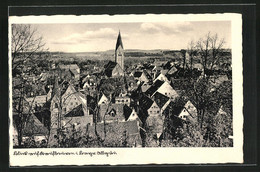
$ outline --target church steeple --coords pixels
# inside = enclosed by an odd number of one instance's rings
[[[119,29],[119,33],[118,36],[115,50],[117,50],[120,45],[122,46],[122,50],[123,49],[123,45],[121,37],[120,31]]]
[[[121,36],[120,31],[119,32],[116,44],[115,53],[115,62],[118,63],[123,70],[124,72],[124,52],[122,40]]]

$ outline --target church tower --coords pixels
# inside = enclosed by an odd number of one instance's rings
[[[116,45],[115,52],[115,62],[118,63],[123,70],[124,72],[124,52],[123,45],[120,33],[120,30],[119,32]]]

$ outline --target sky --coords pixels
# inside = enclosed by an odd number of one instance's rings
[[[163,49],[178,50],[187,48],[189,41],[196,41],[203,37],[209,32],[212,34],[218,34],[219,37],[225,39],[225,44],[224,48],[231,48],[231,21],[194,21],[190,22],[184,21],[186,22],[160,22],[116,23],[94,23],[52,24],[33,24],[32,26],[36,28],[38,33],[43,36],[47,48],[51,51],[74,52],[90,52],[111,50],[115,49],[116,42],[119,30],[122,38],[124,49],[140,49],[144,50]]]

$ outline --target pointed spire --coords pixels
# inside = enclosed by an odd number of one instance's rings
[[[121,45],[123,49],[123,45],[121,37],[120,30],[119,31],[119,32],[116,45],[116,51],[120,45]]]

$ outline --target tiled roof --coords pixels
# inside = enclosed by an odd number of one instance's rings
[[[157,80],[145,93],[148,95],[152,95],[161,87],[164,82],[164,81]]]
[[[105,104],[101,104],[100,107],[99,115],[102,120],[105,120],[103,119],[105,115],[106,115],[110,112],[114,109],[116,113],[116,117],[115,115],[116,118],[124,120],[125,119],[124,115],[124,111],[123,106],[124,108],[124,104],[111,104],[107,105]],[[107,114],[106,113],[107,111]]]
[[[168,97],[158,92],[156,92],[153,96],[153,98],[157,105],[161,108],[164,106],[169,99]]]
[[[47,135],[48,131],[48,129],[39,121],[35,115],[31,114],[28,118],[28,122],[26,124],[24,128],[23,133],[24,136],[39,135]],[[18,116],[15,116],[13,117],[14,121],[14,126],[17,130],[17,126],[20,121],[18,120]]]
[[[141,76],[143,72],[137,71],[134,73],[134,77],[138,77],[137,78],[141,77]]]
[[[174,102],[170,102],[170,104],[169,104],[164,112],[169,113],[170,117],[172,115],[178,116],[183,109],[185,104],[186,104],[186,101],[182,99],[177,99],[179,100],[175,100],[177,101],[173,103]]]
[[[108,64],[105,65],[105,71],[104,71],[107,76],[112,76],[112,72],[115,67],[116,67],[117,63],[112,61],[109,61]]]
[[[143,95],[139,101],[139,103],[140,107],[144,110],[148,110],[152,105],[154,102],[153,100],[148,97],[144,95]]]
[[[79,105],[71,110],[71,111],[64,116],[65,117],[73,117],[84,116],[84,112],[82,104]]]
[[[124,108],[124,112],[125,120],[129,120],[128,119],[132,112],[133,111],[129,106],[125,105]]]

